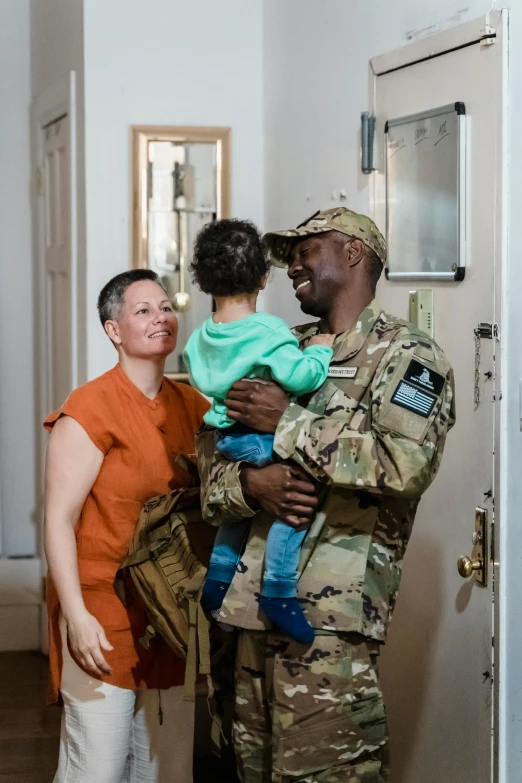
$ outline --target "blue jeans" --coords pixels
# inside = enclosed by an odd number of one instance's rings
[[[274,521],[268,534],[265,557],[265,566],[261,594],[266,597],[277,597],[286,598],[295,597],[297,590],[297,572],[301,546],[307,530],[298,530],[280,521]],[[266,466],[273,461],[273,435],[259,433],[244,425],[235,424],[228,428],[216,431],[216,448],[227,458],[234,461],[245,461],[258,467]],[[244,519],[229,525],[221,526],[218,531],[210,561],[207,577],[228,583],[232,581],[249,533],[251,523],[251,519]]]

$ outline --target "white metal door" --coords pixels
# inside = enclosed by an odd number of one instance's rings
[[[476,507],[488,510],[491,541],[494,508],[499,508],[493,446],[498,436],[499,380],[495,372],[495,351],[499,368],[499,347],[495,339],[482,339],[480,354],[480,406],[474,404],[475,361],[476,357],[474,331],[479,322],[500,323],[498,299],[502,245],[502,45],[500,28],[485,41],[485,19],[473,44],[409,65],[397,61],[398,67],[375,77],[375,108],[378,140],[384,138],[385,121],[459,102],[465,103],[467,119],[467,268],[463,282],[411,282],[383,281],[378,295],[385,309],[408,319],[409,291],[434,288],[434,335],[453,365],[456,379],[457,427],[449,434],[440,474],[422,500],[404,565],[404,575],[389,640],[382,658],[383,680],[390,718],[392,783],[460,783],[468,779],[478,783],[490,783],[494,774],[495,687],[494,683],[495,621],[493,610],[493,567],[487,588],[479,585],[474,575],[466,581],[456,572],[459,555],[471,555]],[[385,226],[385,177],[381,166],[375,177],[375,214],[379,225]],[[394,65],[392,56],[372,62],[383,64]]]
[[[72,333],[71,310],[71,254],[70,231],[70,180],[69,117],[64,116],[46,127],[44,131],[44,149],[43,188],[45,219],[45,287],[47,323],[47,363],[48,401],[51,410],[58,408],[70,393],[72,386]]]

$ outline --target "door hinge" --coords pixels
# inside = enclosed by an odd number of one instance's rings
[[[44,186],[43,167],[36,167],[34,171],[33,184],[34,192],[36,196],[40,196],[44,195]]]
[[[375,170],[374,161],[374,149],[375,127],[375,116],[366,111],[361,114],[361,169],[364,174],[370,174]]]

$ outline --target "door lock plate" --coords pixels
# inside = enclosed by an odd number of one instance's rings
[[[471,557],[461,556],[458,561],[458,571],[463,578],[469,578],[474,572],[477,583],[487,587],[488,568],[488,557],[487,534],[488,513],[486,509],[478,507],[475,510],[475,528],[472,536],[473,550]]]
[[[486,509],[478,507],[475,510],[475,527],[473,539],[476,541],[474,548],[474,557],[482,563],[482,568],[476,572],[476,581],[487,587],[488,567],[488,560],[487,531],[488,513]]]

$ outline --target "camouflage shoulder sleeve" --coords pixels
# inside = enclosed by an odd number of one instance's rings
[[[204,426],[196,435],[196,454],[201,483],[201,499],[203,515],[206,520],[212,524],[218,526],[236,521],[242,518],[254,516],[256,512],[249,507],[244,498],[240,481],[239,474],[241,463],[232,462],[223,457],[215,448],[214,429]]]
[[[439,467],[448,430],[455,422],[453,371],[441,350],[436,344],[423,341],[420,351],[418,338],[403,334],[388,347],[371,383],[371,400],[366,422],[361,431],[353,430],[343,419],[318,415],[292,403],[283,415],[276,432],[274,449],[283,459],[294,459],[316,478],[329,478],[334,484],[355,489],[367,488],[371,491],[414,498],[419,497],[433,481]]]

